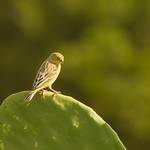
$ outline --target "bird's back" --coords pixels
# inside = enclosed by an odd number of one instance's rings
[[[42,88],[46,88],[48,86],[52,85],[53,83],[57,78],[60,72],[61,66],[62,65],[58,64],[59,65],[51,63],[47,60],[45,61],[44,61],[42,65],[40,67],[35,78],[33,85],[33,89]]]

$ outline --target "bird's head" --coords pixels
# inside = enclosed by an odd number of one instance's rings
[[[49,59],[50,62],[55,64],[59,64],[64,63],[64,57],[61,53],[57,52],[55,52],[51,54],[48,59]]]

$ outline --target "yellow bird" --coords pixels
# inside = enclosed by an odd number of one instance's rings
[[[64,57],[61,53],[57,52],[55,52],[51,54],[50,55],[43,63],[40,67],[35,78],[33,85],[32,91],[30,91],[28,95],[25,99],[28,101],[31,101],[34,96],[38,91],[42,91],[46,88],[48,88],[53,92],[57,94],[58,92],[59,91],[55,91],[52,87],[53,82],[54,83],[57,78],[59,74],[61,69],[61,65],[64,61]]]

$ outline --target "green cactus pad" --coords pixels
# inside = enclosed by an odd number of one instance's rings
[[[0,150],[126,150],[116,133],[112,130],[110,126],[89,107],[76,100],[71,97],[60,94],[54,95],[50,92],[45,92],[44,97],[37,94],[30,103],[25,101],[24,99],[28,92],[21,92],[12,95],[5,99],[0,108]]]

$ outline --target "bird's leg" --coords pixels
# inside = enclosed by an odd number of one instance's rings
[[[60,94],[62,92],[54,90],[50,85],[49,88],[54,94]]]
[[[44,90],[45,89],[43,89],[39,91],[39,94],[42,95],[43,99],[45,99]]]

